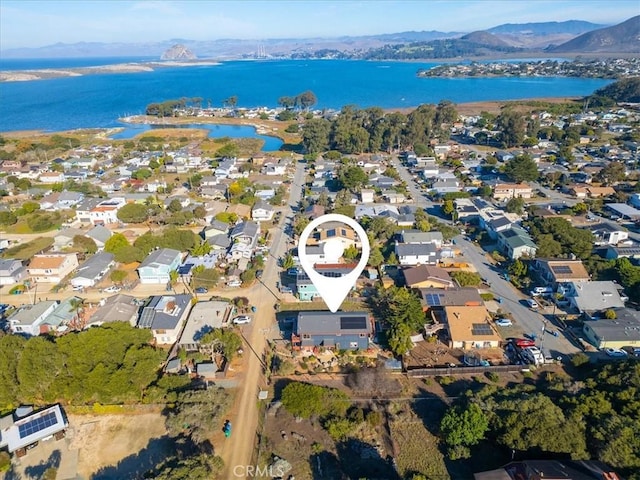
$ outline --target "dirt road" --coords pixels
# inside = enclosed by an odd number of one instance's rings
[[[256,444],[256,433],[258,426],[258,413],[257,406],[259,389],[266,388],[262,365],[262,360],[247,347],[245,370],[235,408],[237,415],[232,420],[232,434],[219,451],[225,463],[225,471],[221,477],[225,479],[245,478]],[[283,255],[287,246],[288,239],[282,228],[287,220],[286,213],[277,227],[271,230],[273,240],[269,258],[266,264],[261,282],[257,282],[246,294],[252,305],[258,308],[252,325],[243,328],[245,337],[258,355],[262,356],[265,349],[267,332],[273,327],[275,320],[274,304],[278,299],[276,284],[279,279],[278,259]],[[304,164],[298,164],[295,176],[291,188],[289,205],[296,205],[301,197],[301,184],[304,177]]]

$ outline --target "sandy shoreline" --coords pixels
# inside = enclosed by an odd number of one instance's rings
[[[95,74],[122,73],[131,73],[150,72],[160,68],[200,66],[213,66],[220,65],[220,62],[209,60],[196,60],[192,61],[164,61],[136,63],[129,63],[84,67],[80,67],[60,69],[39,69],[27,70],[5,71],[0,72],[0,82],[8,82],[31,81],[65,77],[79,76]]]

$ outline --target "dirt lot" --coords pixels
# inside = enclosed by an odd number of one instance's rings
[[[66,438],[62,440],[43,442],[19,460],[13,459],[13,468],[5,476],[6,480],[24,480],[41,478],[44,471],[50,466],[58,468],[58,479],[63,480],[73,478],[99,480],[137,479],[171,453],[173,442],[166,435],[163,416],[159,413],[147,413],[136,415],[68,415],[69,425]]]

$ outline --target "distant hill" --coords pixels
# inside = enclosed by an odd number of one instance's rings
[[[165,51],[161,56],[161,60],[192,60],[197,58],[195,54],[190,50],[182,44],[175,44],[170,48]]]
[[[622,79],[598,90],[593,95],[610,98],[618,102],[640,103],[640,78],[636,77],[629,77],[631,78]]]
[[[563,34],[579,35],[587,32],[606,27],[606,25],[577,20],[571,20],[560,22],[541,22],[533,23],[513,24],[509,23],[496,26],[486,30],[493,34],[499,34],[532,35],[541,36]]]
[[[492,34],[487,31],[476,31],[463,36],[461,39],[469,42],[481,45],[485,45],[495,47],[507,47],[510,45],[498,37]]]
[[[567,52],[576,53],[640,53],[640,16],[635,16],[628,20],[617,25],[600,29],[583,34],[571,40],[560,45],[549,48],[548,51],[554,53],[563,53]]]

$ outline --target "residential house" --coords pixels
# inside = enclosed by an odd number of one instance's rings
[[[629,232],[610,223],[599,223],[601,224],[594,225],[589,228],[594,236],[594,243],[597,245],[617,245],[629,238]]]
[[[617,307],[612,309],[615,313],[615,319],[603,318],[602,317],[588,320],[583,323],[583,331],[588,340],[598,349],[607,348],[620,348],[626,346],[631,346],[640,347],[640,311],[634,309]]]
[[[573,185],[575,186],[569,186],[565,189],[569,194],[578,199],[585,199],[587,198],[589,193],[587,187],[578,185]]]
[[[472,200],[467,198],[454,199],[454,203],[456,210],[456,216],[459,222],[464,223],[475,223],[479,217],[479,213],[480,209],[476,206]]]
[[[298,269],[296,276],[295,288],[297,297],[303,301],[312,301],[316,300],[321,296],[313,282],[309,278],[307,274],[302,269]],[[327,263],[325,261],[314,263],[315,271],[327,277],[334,278],[341,277],[351,272],[358,265],[354,263],[346,264]],[[353,288],[355,289],[355,284]]]
[[[640,210],[640,193],[633,193],[629,198],[629,203],[632,207],[639,208]]]
[[[85,235],[85,236],[94,240],[99,251],[103,249],[107,241],[114,234],[111,230],[101,225],[97,225],[89,230]]]
[[[234,243],[244,243],[252,248],[256,245],[260,232],[260,224],[254,221],[244,221],[235,225],[230,234],[230,237]]]
[[[79,326],[81,321],[80,318],[82,310],[82,298],[75,296],[71,296],[59,302],[52,312],[49,313],[40,325],[40,333],[45,333],[54,331],[65,331],[71,326]]]
[[[43,183],[48,184],[63,183],[65,180],[64,173],[60,172],[45,172],[39,175],[38,180]]]
[[[276,194],[276,190],[273,188],[261,188],[263,189],[256,190],[254,194],[256,198],[263,201],[267,201],[274,197]]]
[[[227,259],[231,261],[236,261],[244,259],[248,260],[253,256],[254,248],[251,244],[247,244],[242,242],[233,242],[227,254]]]
[[[264,174],[269,176],[284,175],[286,172],[286,165],[282,164],[266,163],[262,169]]]
[[[313,220],[325,214],[325,207],[324,207],[320,205],[314,204],[307,207],[304,212],[303,215],[311,220]]]
[[[23,456],[29,448],[39,442],[53,437],[57,440],[64,438],[64,433],[68,426],[68,422],[59,404],[51,406],[34,412],[32,407],[21,407],[12,414],[0,418],[0,448],[6,448],[9,453],[14,453],[18,456]]]
[[[382,195],[384,200],[390,204],[401,204],[406,202],[407,201],[407,197],[403,194],[392,191],[384,191]]]
[[[219,180],[218,178],[214,176],[209,175],[207,176],[203,176],[200,182],[200,187],[209,187],[214,186],[219,184]]]
[[[357,221],[364,217],[375,218],[375,217],[384,216],[384,214],[388,212],[394,214],[392,215],[399,216],[399,209],[395,206],[383,204],[374,204],[372,205],[356,205],[355,212],[354,216]]]
[[[54,237],[54,241],[52,247],[53,251],[59,251],[63,250],[72,246],[74,237],[79,236],[85,236],[85,231],[75,228],[64,228],[57,233]]]
[[[499,469],[475,473],[474,480],[540,480],[544,479],[555,480],[622,480],[620,476],[610,467],[601,462],[588,460],[547,460],[528,460],[512,462]]]
[[[444,317],[449,335],[449,348],[456,348],[467,349],[498,348],[502,339],[491,322],[490,324],[490,315],[485,306],[444,306]]]
[[[558,292],[563,294],[573,308],[582,314],[588,319],[597,317],[603,311],[614,308],[620,308],[624,307],[624,302],[619,293],[620,285],[610,281],[591,281],[587,282],[569,282],[561,284],[558,289]]]
[[[499,232],[497,238],[499,250],[509,259],[514,260],[523,256],[534,257],[536,253],[537,247],[526,230],[521,227],[513,224],[510,229]]]
[[[215,177],[219,180],[229,178],[232,173],[237,171],[236,162],[236,158],[225,158],[219,164],[214,171]]]
[[[126,200],[122,197],[115,197],[102,201],[89,212],[89,220],[92,225],[102,225],[115,224],[120,223],[116,213],[126,204]]]
[[[221,200],[226,198],[227,185],[223,184],[208,186],[200,188],[200,195],[206,198],[215,200],[219,199]]]
[[[439,255],[435,245],[433,244],[409,244],[395,243],[395,253],[399,261],[400,265],[436,265],[439,260]]]
[[[53,300],[51,301],[41,301],[32,305],[26,305],[21,307],[16,311],[7,319],[10,329],[13,334],[19,334],[31,336],[38,336],[41,332],[41,327],[50,313],[54,311],[58,304],[58,301]],[[48,328],[44,328],[44,331],[48,331]]]
[[[167,209],[171,203],[175,200],[177,200],[180,204],[180,205],[183,209],[187,207],[191,204],[191,200],[188,196],[182,195],[175,195],[169,197],[164,200],[164,208]]]
[[[477,289],[469,287],[445,288],[421,288],[420,292],[422,300],[425,309],[441,309],[446,306],[480,306],[484,304]]]
[[[229,322],[232,311],[232,306],[228,302],[222,301],[208,301],[196,303],[191,310],[177,345],[183,350],[188,352],[199,351],[200,341],[205,334],[217,328],[221,328]]]
[[[357,246],[361,243],[354,230],[350,227],[338,222],[329,222],[321,225],[309,240],[309,245],[318,244],[323,244],[329,241],[334,242],[340,242],[345,249],[353,246]]]
[[[605,254],[605,258],[609,259],[628,258],[638,260],[640,260],[640,245],[636,245],[630,246],[621,247],[613,246],[608,246]]]
[[[361,203],[373,203],[375,199],[374,197],[375,193],[375,191],[371,189],[362,189],[360,193],[360,199]]]
[[[462,187],[458,179],[454,177],[445,177],[444,175],[440,175],[431,185],[430,190],[435,191],[439,195],[443,195],[447,193],[453,193],[461,191]]]
[[[178,268],[181,262],[182,254],[178,251],[173,249],[163,248],[151,252],[144,260],[137,269],[140,279],[140,283],[145,284],[167,284],[170,280],[170,273]]]
[[[78,262],[76,254],[48,254],[36,255],[32,258],[27,270],[35,283],[59,283],[76,268],[78,267]]]
[[[520,197],[521,198],[528,199],[533,197],[533,190],[529,185],[521,183],[522,184],[496,184],[494,188],[493,194],[493,198],[498,201],[507,200]]]
[[[200,256],[192,256],[190,253],[182,262],[182,263],[178,268],[178,274],[187,281],[191,279],[191,272],[194,267],[201,266],[207,269],[211,269],[215,268],[217,262],[222,253],[221,251],[213,251],[208,254]]]
[[[27,276],[27,269],[25,268],[20,260],[12,259],[0,259],[0,286],[17,284],[22,283]]]
[[[76,274],[71,280],[70,282],[73,287],[85,287],[83,288],[94,287],[108,273],[115,264],[114,256],[112,253],[102,252],[101,253],[97,253],[89,258],[78,267]]]
[[[158,345],[170,345],[176,343],[184,322],[189,314],[192,296],[188,294],[179,294],[177,295],[163,295],[151,297],[149,303],[142,308],[137,324],[138,328],[147,328],[151,330],[155,341]]]
[[[589,186],[587,188],[588,194],[590,198],[596,198],[609,197],[616,194],[615,188],[609,186],[603,187],[597,187]]]
[[[556,288],[559,283],[574,282],[586,282],[590,281],[590,276],[586,270],[581,260],[561,259],[536,259],[531,262],[531,267],[546,283]]]
[[[437,231],[428,232],[424,232],[417,230],[402,230],[400,234],[400,239],[401,243],[410,244],[434,244],[438,249],[442,247],[443,240],[443,236],[441,232]]]
[[[604,209],[605,208],[611,211],[616,215],[622,219],[635,221],[640,220],[640,210],[634,208],[629,205],[622,203],[609,203],[604,205]]]
[[[373,332],[372,323],[368,312],[338,312],[334,313],[326,311],[302,311],[298,313],[292,337],[292,345],[293,349],[312,350],[319,347],[332,348],[336,350],[366,350],[369,345],[369,340]]]
[[[136,326],[138,318],[139,302],[136,298],[125,294],[117,294],[100,300],[98,309],[86,320],[85,328],[101,325],[105,323],[116,322],[128,322],[132,327]]]
[[[207,242],[211,247],[212,252],[218,253],[227,251],[231,245],[231,239],[225,234],[218,234],[211,237],[207,238]]]
[[[61,210],[65,209],[69,209],[75,206],[81,202],[84,198],[84,194],[79,192],[70,191],[61,191],[56,204],[56,209]]]
[[[258,201],[253,207],[251,213],[252,219],[255,221],[268,221],[272,220],[275,212],[273,207],[267,203],[263,201]]]
[[[403,269],[402,273],[403,273],[405,280],[407,286],[411,288],[453,288],[455,285],[447,271],[439,267],[431,265],[419,265],[421,266]]]
[[[382,189],[387,189],[391,188],[399,182],[394,179],[386,176],[380,175],[374,175],[369,178],[369,184],[374,187]]]
[[[317,299],[321,296],[317,289],[315,285],[309,278],[307,274],[303,271],[299,270],[296,276],[295,291],[297,296],[299,300],[304,301],[313,301]]]
[[[222,235],[227,236],[230,227],[229,224],[220,221],[215,219],[213,219],[209,225],[204,228],[203,232],[205,240],[218,235]]]

